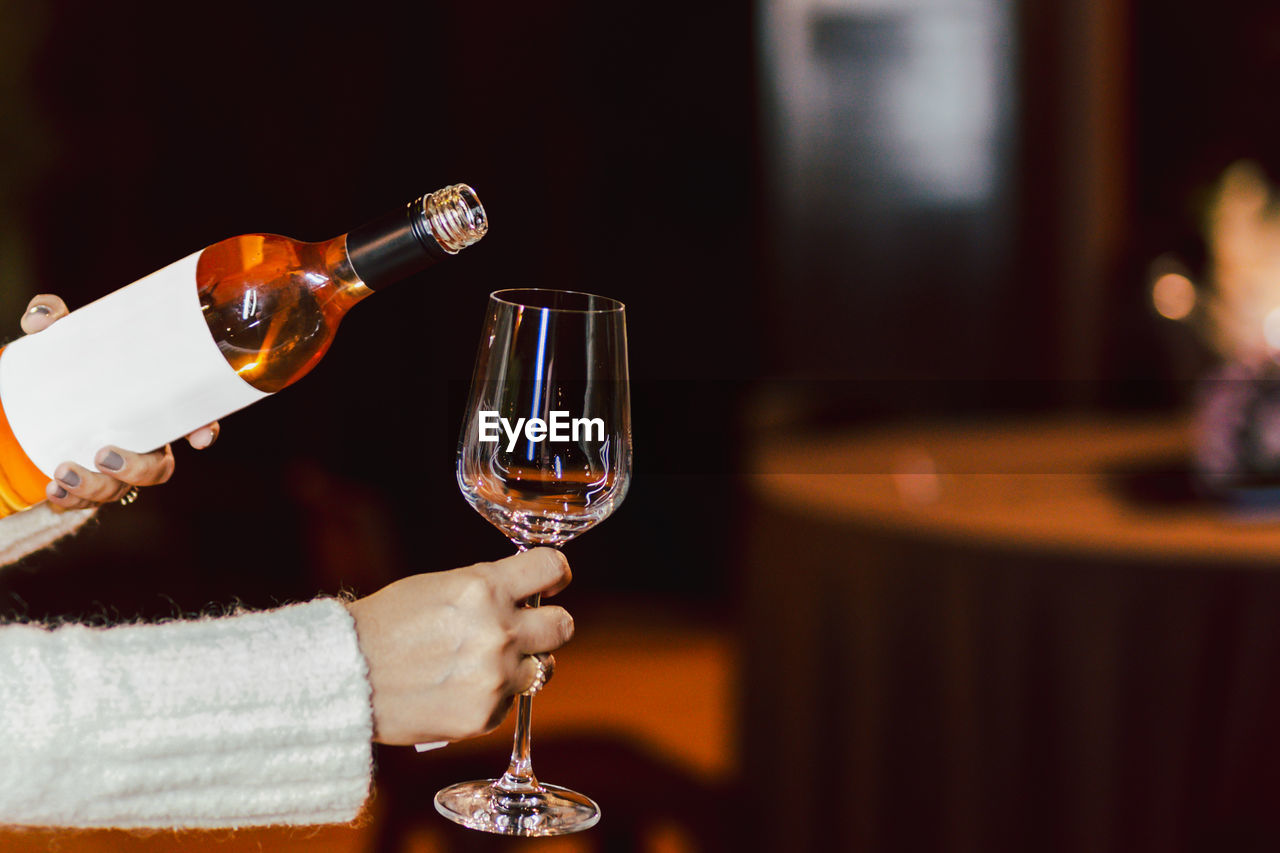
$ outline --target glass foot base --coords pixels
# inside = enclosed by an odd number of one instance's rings
[[[559,786],[541,784],[529,792],[508,793],[493,786],[500,780],[491,779],[459,783],[441,790],[435,797],[435,808],[445,817],[468,828],[496,834],[526,837],[563,835],[588,829],[596,824],[600,817],[600,809],[590,798]]]

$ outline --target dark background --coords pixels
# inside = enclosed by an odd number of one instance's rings
[[[748,2],[315,4],[6,1],[0,44],[0,306],[12,335],[29,296],[54,291],[76,307],[228,235],[262,230],[315,241],[337,235],[428,190],[462,180],[476,188],[492,219],[488,237],[458,258],[386,291],[351,313],[326,361],[293,389],[230,418],[212,451],[179,447],[176,479],[128,508],[106,507],[97,528],[0,574],[0,616],[154,618],[242,604],[259,607],[344,589],[362,595],[401,575],[503,556],[509,545],[459,497],[452,470],[456,435],[487,293],[511,286],[597,291],[627,303],[635,433],[635,482],[618,516],[566,549],[578,576],[565,601],[582,620],[619,601],[733,627],[743,580],[743,477],[756,435],[775,428],[828,429],[921,415],[974,416],[994,411],[1178,409],[1207,358],[1187,331],[1150,311],[1148,265],[1170,253],[1197,274],[1205,263],[1199,220],[1209,188],[1229,163],[1249,156],[1280,177],[1280,12],[1265,2],[1009,2],[996,56],[991,193],[965,205],[902,191],[885,164],[901,153],[882,131],[890,81],[912,49],[912,32],[893,3],[822,7],[805,24],[813,69],[831,83],[808,161],[788,173],[776,153],[790,98],[765,50],[769,4]]]

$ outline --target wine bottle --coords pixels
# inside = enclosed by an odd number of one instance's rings
[[[247,234],[220,241],[75,311],[42,332],[20,338],[0,351],[0,518],[45,500],[45,488],[58,464],[71,460],[93,470],[95,452],[109,444],[140,453],[151,451],[295,383],[318,363],[329,347],[338,324],[352,306],[384,286],[419,271],[478,241],[487,232],[487,217],[474,192],[461,183],[425,195],[403,208],[330,240],[311,244],[272,234]]]

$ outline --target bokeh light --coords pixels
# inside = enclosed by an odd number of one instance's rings
[[[1177,273],[1165,273],[1155,280],[1152,290],[1152,298],[1155,309],[1161,316],[1171,320],[1183,320],[1193,311],[1197,300],[1195,286],[1187,276]]]
[[[1280,351],[1280,308],[1276,308],[1269,313],[1264,320],[1263,330],[1264,339],[1268,347],[1274,352]]]

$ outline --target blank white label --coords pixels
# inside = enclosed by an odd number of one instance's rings
[[[71,313],[42,332],[13,341],[0,356],[0,399],[15,436],[32,461],[49,477],[60,462],[71,460],[95,471],[94,456],[103,446],[114,445],[136,452],[149,452],[269,395],[241,379],[222,356],[204,321],[195,281],[198,252]]]

